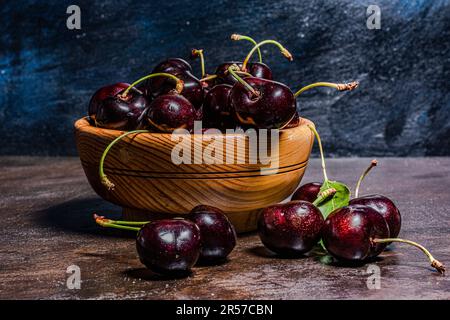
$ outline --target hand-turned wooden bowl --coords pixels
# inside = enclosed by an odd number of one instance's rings
[[[179,142],[172,138],[172,134],[162,133],[151,133],[131,134],[113,146],[107,155],[103,170],[116,187],[111,191],[101,183],[99,176],[99,163],[103,152],[110,142],[123,133],[122,131],[103,129],[91,126],[86,119],[79,119],[75,124],[77,146],[82,165],[89,182],[97,194],[106,200],[123,207],[124,219],[139,220],[186,214],[196,205],[203,204],[215,206],[225,211],[238,232],[255,231],[257,216],[260,209],[284,200],[293,192],[300,182],[306,168],[313,143],[314,137],[307,125],[314,125],[310,120],[301,119],[298,127],[281,130],[279,134],[278,153],[279,164],[278,169],[261,174],[261,170],[270,166],[257,161],[249,164],[249,137],[243,134],[222,134],[202,135],[223,143],[223,154],[213,155],[225,160],[223,164],[209,164],[205,163],[195,164],[175,164],[171,158],[172,150]],[[201,140],[201,134],[191,134],[192,160],[197,149],[205,149],[212,141]],[[234,152],[235,157],[231,164],[226,164],[226,155]],[[236,163],[239,156],[246,158],[243,164]],[[235,143],[228,143],[231,138]],[[246,142],[240,144],[235,141]]]

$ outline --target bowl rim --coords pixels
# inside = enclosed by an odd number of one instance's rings
[[[85,116],[76,120],[74,124],[75,130],[90,130],[98,132],[98,131],[103,132],[107,134],[114,135],[118,136],[129,131],[123,130],[119,130],[103,128],[94,126],[90,124],[88,120],[89,116]],[[306,125],[312,125],[314,128],[315,126],[314,122],[306,118],[299,116],[299,125],[295,127],[290,128],[280,129],[280,133],[292,133],[300,129]],[[208,133],[202,132],[201,134],[195,133],[190,133],[191,136],[204,136],[202,135],[218,136],[218,135],[230,137],[237,136],[245,136],[245,133],[233,133],[229,134],[221,132],[222,133]],[[167,137],[174,134],[173,132],[169,133],[155,132],[144,132],[139,135],[147,135],[156,136]],[[217,129],[215,128],[208,128],[211,129]]]

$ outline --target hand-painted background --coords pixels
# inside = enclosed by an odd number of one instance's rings
[[[0,118],[1,154],[75,155],[76,151],[73,138],[73,121],[85,114],[90,95],[101,85],[122,81],[130,82],[150,71],[155,63],[167,57],[188,57],[191,47],[204,48],[209,72],[220,62],[231,59],[243,59],[249,49],[248,43],[228,41],[230,33],[248,34],[259,40],[271,38],[280,40],[295,56],[294,62],[288,63],[274,47],[264,47],[264,59],[272,68],[276,78],[295,89],[314,81],[361,81],[357,91],[343,94],[324,89],[307,92],[299,101],[300,114],[315,121],[322,136],[328,155],[450,155],[450,0],[379,0],[259,1],[253,0],[241,1],[221,0],[199,1],[55,1],[51,4],[44,1],[3,1],[0,7]],[[71,3],[81,7],[81,31],[71,31],[66,28],[66,9]],[[369,30],[366,26],[366,8],[371,3],[381,7],[381,30]],[[198,61],[193,61],[195,69],[199,73]]]

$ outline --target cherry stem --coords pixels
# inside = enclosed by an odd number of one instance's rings
[[[105,217],[98,216],[94,214],[94,218],[96,223],[99,225],[103,227],[107,227],[125,230],[134,231],[139,231],[140,229],[141,228],[122,225],[116,224],[112,222],[112,220],[104,218]]]
[[[386,238],[384,239],[373,239],[372,241],[375,243],[383,243],[398,242],[408,244],[418,248],[419,249],[428,257],[432,267],[442,274],[445,274],[445,265],[433,257],[431,253],[423,246],[415,242],[408,240],[397,238]]]
[[[334,196],[334,195],[337,191],[336,189],[332,188],[328,189],[327,189],[319,193],[319,194],[317,198],[313,203],[313,205],[317,206],[330,197]]]
[[[93,215],[94,221],[95,219],[97,223],[106,223],[119,225],[138,226],[142,226],[146,224],[152,222],[150,221],[130,221],[114,220],[107,218],[103,216],[100,216],[94,213]]]
[[[155,73],[143,77],[137,80],[130,85],[121,95],[122,98],[126,98],[130,90],[138,84],[150,78],[164,76],[162,77],[167,77],[172,79],[177,82],[176,83],[176,87],[175,87],[178,93],[181,93],[182,90],[184,85],[182,80],[175,76],[171,74],[167,73]]]
[[[322,144],[320,137],[320,136],[314,126],[308,125],[309,129],[313,132],[318,142],[321,158],[321,163],[324,179],[325,181],[329,181],[328,180],[326,169],[324,154]]]
[[[215,79],[216,77],[217,79],[217,75],[213,74],[214,75],[209,75],[200,79],[200,80],[198,81],[203,82]]]
[[[252,38],[248,36],[237,34],[232,34],[231,37],[231,39],[237,41],[241,40],[245,40],[251,42],[255,47],[257,44],[257,42]],[[260,48],[258,46],[257,50],[259,58],[259,62],[262,63],[262,56]]]
[[[192,49],[192,56],[195,57],[200,57],[201,65],[201,76],[202,78],[205,77],[206,73],[205,63],[203,49]]]
[[[358,198],[359,194],[359,190],[361,183],[369,172],[370,172],[373,167],[377,166],[377,160],[375,159],[371,161],[371,164],[370,164],[359,178],[356,186],[355,193],[355,198]]]
[[[346,83],[340,83],[320,82],[314,83],[306,86],[297,91],[294,95],[296,98],[301,94],[306,91],[316,87],[329,87],[337,89],[339,91],[350,91],[358,87],[359,83],[355,81],[354,82]]]
[[[104,172],[104,162],[107,155],[112,146],[125,137],[131,134],[147,133],[150,131],[146,130],[136,130],[132,131],[126,132],[121,135],[113,140],[105,149],[101,157],[99,165],[99,174],[101,183],[110,190],[114,190],[115,186],[108,178]]]
[[[235,68],[239,68],[235,65],[233,65],[228,68],[228,72],[231,73],[234,78],[239,82],[254,95],[259,97],[259,93],[249,84],[245,81],[236,73]]]
[[[242,71],[236,70],[235,71],[238,75],[249,76],[247,77],[252,77],[252,75],[250,73]]]
[[[256,50],[263,45],[267,44],[271,44],[275,45],[279,48],[281,52],[288,60],[292,61],[293,59],[292,54],[278,42],[274,40],[264,40],[253,47],[251,51],[249,52],[242,65],[242,66],[241,70],[246,71],[246,67],[251,57]]]

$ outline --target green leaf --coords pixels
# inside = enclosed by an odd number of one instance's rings
[[[350,198],[350,191],[348,187],[344,184],[340,182],[335,181],[325,180],[320,189],[320,193],[328,189],[333,188],[337,191],[334,196],[329,198],[329,199],[322,202],[318,205],[318,207],[325,219],[326,219],[331,212],[338,208],[348,205]]]

